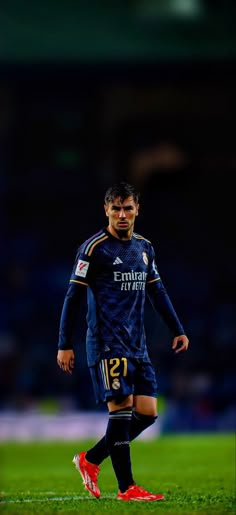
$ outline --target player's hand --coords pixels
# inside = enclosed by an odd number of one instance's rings
[[[57,363],[60,368],[65,372],[71,375],[74,367],[75,365],[75,358],[73,349],[69,349],[71,350],[59,350],[57,356]]]
[[[178,353],[182,351],[186,351],[188,348],[189,344],[189,340],[186,335],[179,335],[173,339],[172,349],[176,352],[174,353]]]

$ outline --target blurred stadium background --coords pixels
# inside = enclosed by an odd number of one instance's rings
[[[146,312],[150,354],[158,374],[161,414],[156,432],[234,431],[236,426],[235,369],[236,314],[235,303],[236,280],[235,199],[234,179],[236,162],[235,130],[236,52],[236,3],[230,0],[96,0],[20,2],[13,0],[0,4],[1,31],[0,38],[0,189],[1,234],[0,385],[0,438],[37,435],[77,437],[82,429],[82,417],[98,428],[106,411],[95,406],[84,348],[85,321],[83,311],[76,335],[76,374],[66,377],[56,366],[57,341],[60,313],[77,247],[85,238],[104,225],[103,198],[105,189],[115,180],[125,179],[137,185],[141,193],[141,213],[135,229],[151,239],[156,249],[160,273],[192,343],[187,354],[175,357],[170,348],[171,338],[166,328],[148,305]],[[51,432],[45,428],[56,419]]]

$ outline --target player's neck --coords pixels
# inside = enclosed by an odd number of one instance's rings
[[[119,231],[119,230],[116,231],[110,224],[107,228],[108,232],[113,236],[118,239],[124,241],[130,240],[132,238],[133,230],[126,231],[122,230]]]

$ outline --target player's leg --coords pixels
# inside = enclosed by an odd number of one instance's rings
[[[109,412],[109,420],[106,433],[106,443],[111,459],[114,471],[117,479],[119,491],[118,490],[117,500],[128,501],[143,501],[147,502],[160,500],[165,497],[161,494],[152,494],[136,484],[133,478],[130,451],[129,439],[132,408],[131,403],[133,400],[132,395],[125,397],[122,402],[117,402],[117,399],[113,399],[107,403]]]
[[[133,401],[132,392],[132,374],[134,369],[131,365],[128,374],[128,369],[127,358],[117,357],[102,360],[90,369],[91,377],[97,404],[106,402],[109,412],[109,416],[106,433],[103,439],[99,442],[91,449],[86,452],[79,453],[73,457],[73,461],[77,469],[81,474],[85,488],[96,497],[100,497],[100,491],[98,487],[98,476],[100,469],[98,465],[106,457],[110,454],[115,473],[120,479],[120,471],[122,467],[122,463],[125,462],[124,482],[132,484],[129,445],[129,436],[132,413],[132,405]]]
[[[113,466],[117,479],[119,487],[118,499],[123,500],[140,500],[149,501],[158,500],[164,498],[159,494],[151,494],[134,484],[133,480],[129,445],[130,437],[133,439],[152,423],[155,416],[155,405],[153,397],[144,395],[141,396],[137,395],[135,401],[135,406],[139,409],[143,409],[144,413],[139,413],[135,411],[133,417],[132,410],[133,397],[131,394],[127,395],[133,388],[134,374],[137,364],[130,362],[129,366],[124,359],[118,358],[112,358],[110,363],[106,360],[105,367],[103,362],[91,369],[91,373],[97,403],[108,396],[108,403],[109,417],[106,434],[94,447],[87,452],[79,453],[73,460],[82,476],[85,487],[92,494],[97,497],[100,497],[100,491],[97,484],[98,474],[100,470],[98,464],[110,454]],[[153,396],[153,389],[150,385],[150,379],[148,386],[143,389],[144,393],[150,392]],[[114,378],[114,363],[120,365]],[[104,369],[106,372],[105,383],[104,380]],[[144,408],[146,399],[148,408]],[[138,380],[138,389],[140,385]]]
[[[157,395],[157,383],[154,369],[150,363],[141,362],[137,360],[135,373],[133,401],[132,423],[131,430],[132,439],[136,438],[141,432],[154,423],[157,417],[157,403],[156,399]],[[133,500],[138,501],[157,501],[165,498],[162,494],[153,494],[136,485],[129,487],[126,492],[118,492],[118,500],[129,501]]]
[[[118,403],[117,397],[108,402],[109,416],[109,421],[106,434],[106,442],[107,450],[110,455],[119,486],[119,490],[118,499],[123,500],[139,499],[140,500],[158,500],[164,497],[160,494],[152,494],[142,489],[135,484],[133,479],[130,455],[130,440],[135,438],[148,427],[155,422],[157,415],[157,386],[155,372],[150,363],[140,363],[137,359],[137,362],[131,362],[130,369],[135,395],[126,397],[122,403]],[[123,392],[128,384],[124,382]],[[123,384],[122,379],[120,379],[120,384]]]
[[[111,399],[107,404],[109,413],[109,418],[105,437],[107,452],[109,453],[118,484],[119,490],[124,493],[130,486],[134,484],[134,478],[133,480],[130,452],[130,428],[132,413],[132,407],[133,399],[132,395],[125,396],[127,397]]]
[[[136,485],[133,478],[129,442],[131,433],[134,437],[156,419],[156,389],[155,374],[150,364],[142,364],[135,360],[126,360],[119,358],[112,358],[112,366],[110,371],[109,365],[109,361],[106,365],[107,404],[109,412],[109,419],[105,439],[105,446],[103,441],[98,442],[97,446],[103,447],[103,452],[109,453],[112,461],[113,467],[119,487],[117,499],[125,501],[156,501],[164,498],[162,494],[153,494]],[[139,417],[135,411],[135,421],[133,421],[133,411],[132,406],[134,402],[134,398],[132,394],[127,394],[134,389],[136,393],[135,405],[138,409],[143,411]],[[90,460],[93,455],[93,448],[87,454]],[[119,361],[121,366],[115,368],[116,375],[114,378],[114,364],[118,365]],[[133,428],[131,432],[131,424],[133,424]],[[123,369],[125,363],[125,374]],[[109,387],[113,388],[109,392]],[[143,395],[138,394],[142,391]]]
[[[146,429],[156,421],[157,417],[157,386],[155,372],[151,364],[149,363],[141,363],[136,371],[135,380],[135,394],[133,397],[133,407],[130,428],[130,442],[138,436]],[[110,455],[106,445],[106,435],[89,450],[87,454],[87,459],[98,466]],[[128,371],[131,369],[128,363]]]
[[[105,440],[107,451],[110,456],[119,487],[121,492],[125,492],[129,486],[134,484],[132,473],[130,454],[130,428],[132,415],[133,395],[133,386],[135,370],[135,364],[124,357],[112,357],[102,360],[97,371],[99,375],[100,394],[106,401],[109,413],[109,417],[106,431]]]

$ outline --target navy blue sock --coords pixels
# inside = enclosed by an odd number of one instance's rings
[[[130,433],[130,441],[134,439],[140,434],[148,427],[153,424],[156,420],[158,416],[143,415],[134,410],[132,414],[132,419]]]
[[[145,415],[139,413],[133,410],[130,427],[130,433],[129,437],[130,441],[136,438],[139,434],[156,421],[157,416],[153,416]],[[109,452],[106,443],[106,435],[100,441],[96,443],[94,447],[87,452],[86,459],[92,463],[99,465],[101,464],[103,460],[109,456]]]
[[[134,484],[131,465],[129,440],[130,428],[132,413],[132,407],[110,412],[105,438],[106,438],[106,446],[111,459],[114,471],[116,476],[120,491],[125,492],[130,485]]]

